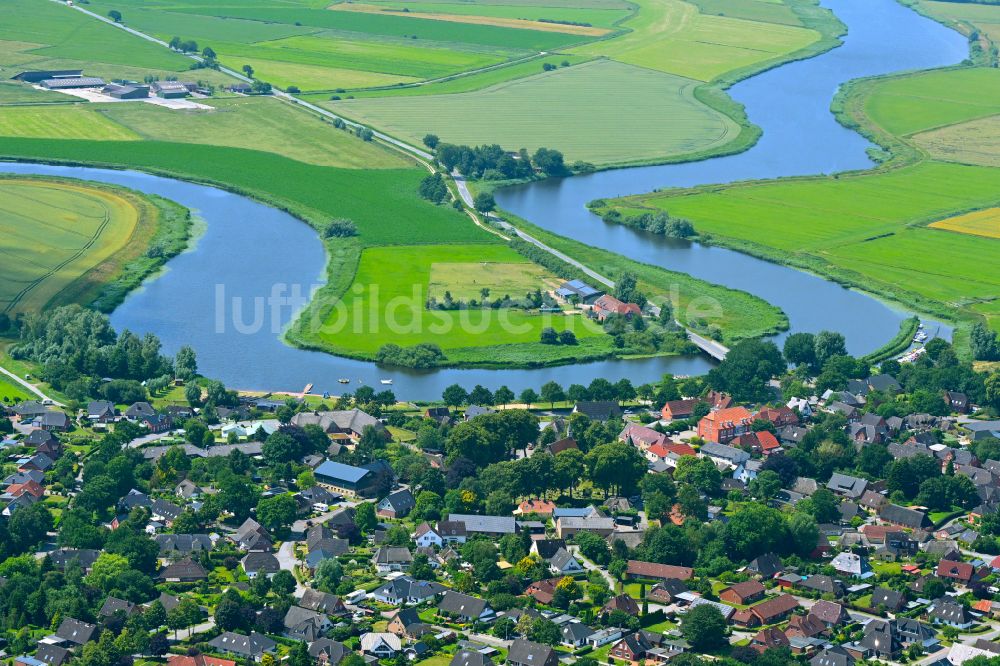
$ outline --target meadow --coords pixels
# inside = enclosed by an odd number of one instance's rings
[[[1000,295],[1000,238],[968,234],[972,220],[982,223],[982,215],[974,212],[1000,205],[1000,168],[931,160],[913,145],[929,134],[912,134],[939,127],[930,135],[962,127],[963,123],[1000,112],[999,72],[983,69],[954,69],[873,80],[847,90],[843,113],[884,145],[897,145],[897,157],[882,169],[841,175],[740,183],[721,187],[670,190],[624,199],[614,204],[628,214],[643,209],[659,209],[691,221],[697,231],[715,242],[780,262],[801,266],[908,305],[951,318],[984,315],[994,328],[1000,328],[996,302]]]
[[[107,188],[33,179],[1,178],[0,183],[0,271],[0,312],[7,313],[38,311],[90,271],[107,261],[129,245],[141,222],[140,210],[131,196],[127,198]]]
[[[392,343],[406,347],[426,342],[439,345],[450,358],[450,351],[466,348],[487,346],[501,343],[514,344],[538,343],[541,329],[549,325],[557,330],[571,329],[580,339],[605,335],[598,325],[591,324],[578,315],[539,315],[516,310],[471,309],[458,311],[430,311],[425,306],[432,277],[441,265],[456,264],[455,270],[466,272],[470,266],[486,262],[533,265],[505,245],[493,244],[464,245],[450,244],[413,247],[402,246],[364,249],[352,284],[338,305],[327,314],[318,337],[332,348],[354,355],[359,353],[372,357],[383,344]],[[479,274],[488,281],[489,275]],[[535,287],[545,287],[540,281]]]
[[[958,162],[983,166],[1000,167],[1000,114],[924,132],[914,136],[913,141],[936,159]]]
[[[945,230],[977,236],[1000,239],[1000,208],[989,208],[940,220],[929,225],[931,228]]]
[[[94,107],[81,105],[62,105],[54,107],[38,106],[25,106],[9,107],[0,109],[0,136],[37,138],[94,139],[116,141],[125,141],[136,140],[140,138],[136,133],[102,116]]]
[[[163,78],[188,71],[192,63],[189,59],[100,22],[60,3],[25,0],[5,0],[0,6],[0,66],[13,69],[57,69],[82,68],[89,74],[111,78],[133,78],[142,80],[147,74]],[[200,71],[197,76],[216,82],[225,80],[222,74],[211,71]]]
[[[508,296],[514,299],[520,299],[527,293],[540,289],[544,291],[557,288],[562,283],[543,268],[517,256],[491,256],[480,258],[473,262],[448,261],[431,263],[427,294],[439,301],[443,301],[447,292],[453,299],[466,302],[483,299],[482,290],[487,289],[490,302]]]
[[[609,3],[602,7],[586,7],[584,2],[574,2],[570,5],[559,5],[553,2],[517,4],[500,3],[409,0],[370,0],[364,4],[400,11],[406,9],[412,12],[451,15],[455,17],[488,17],[538,22],[542,20],[582,23],[601,28],[612,28],[630,13],[630,8],[627,3]],[[554,29],[569,29],[574,27],[557,23],[542,24]]]
[[[739,127],[733,120],[693,100],[697,82],[607,60],[598,60],[499,84],[479,91],[449,95],[347,100],[328,104],[338,113],[376,125],[385,131],[416,143],[429,131],[452,143],[498,143],[508,149],[550,147],[561,149],[569,161],[580,160],[605,165],[708,150],[722,146],[739,134]],[[598,101],[629,99],[628,122],[624,122],[618,105]]]
[[[27,390],[13,382],[5,376],[0,375],[0,402],[6,404],[10,404],[27,400],[31,398]]]

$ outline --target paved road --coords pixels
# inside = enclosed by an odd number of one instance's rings
[[[35,385],[29,382],[10,371],[0,366],[0,372],[24,388],[44,401],[50,401],[54,406],[64,407],[64,404],[53,399],[44,393]]]
[[[567,548],[581,563],[587,571],[598,571],[602,577],[606,580],[609,586],[612,591],[616,590],[618,582],[610,574],[606,569],[599,566],[592,562],[581,554],[577,545],[568,545]]]
[[[276,555],[280,568],[289,571],[295,577],[296,585],[295,596],[300,599],[307,589],[295,576],[295,571],[297,564],[297,560],[295,556],[294,549],[296,542],[292,541],[284,541],[280,547]]]

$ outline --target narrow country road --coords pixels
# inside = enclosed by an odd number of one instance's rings
[[[51,402],[54,406],[63,407],[66,405],[51,398],[41,391],[38,387],[6,369],[0,366],[0,373],[7,376],[16,383],[32,393],[44,401]]]

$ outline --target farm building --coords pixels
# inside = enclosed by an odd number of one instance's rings
[[[141,85],[115,84],[113,83],[105,86],[101,92],[106,95],[118,99],[128,100],[133,99],[143,99],[149,97],[149,86]]]
[[[169,99],[184,98],[188,96],[190,91],[187,86],[182,83],[173,81],[155,82],[153,87],[156,94],[159,98]]]
[[[555,292],[556,296],[564,300],[568,301],[576,297],[582,303],[591,304],[604,293],[579,280],[572,280],[565,283]]]
[[[12,80],[16,80],[28,83],[38,83],[44,80],[50,79],[71,78],[81,78],[83,74],[82,70],[49,70],[27,71],[21,72],[12,77]]]
[[[45,79],[38,84],[47,89],[54,90],[82,88],[101,88],[105,86],[104,80],[98,77],[65,77]]]

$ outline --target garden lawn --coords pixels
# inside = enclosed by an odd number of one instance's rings
[[[295,160],[323,166],[355,168],[400,168],[409,166],[409,160],[377,143],[363,141],[349,132],[337,130],[320,118],[273,97],[238,97],[208,101],[215,111],[194,110],[180,111],[149,104],[109,104],[100,108],[103,115],[145,139],[219,145],[273,152]],[[0,124],[5,112],[0,109]]]
[[[142,214],[133,200],[112,192],[109,188],[97,188],[63,182],[13,178],[0,180],[0,312],[8,313],[40,310],[56,296],[87,273],[125,248],[139,225]]]
[[[478,261],[527,262],[507,246],[497,244],[376,248],[364,249],[353,283],[338,305],[328,313],[318,337],[333,349],[356,355],[373,356],[382,345],[391,343],[406,347],[426,342],[439,345],[451,360],[449,352],[460,349],[538,342],[542,328],[550,326],[558,330],[571,329],[581,339],[606,335],[598,327],[575,315],[538,315],[512,309],[473,309],[457,311],[430,311],[426,309],[427,291],[433,267],[443,263],[455,262],[465,264]]]
[[[738,124],[694,99],[695,81],[601,59],[504,83],[479,91],[452,95],[348,100],[329,104],[332,109],[418,144],[427,132],[437,133],[445,142],[473,144],[497,143],[509,149],[549,147],[561,150],[569,161],[582,160],[602,165],[658,159],[719,148],[739,134]],[[626,118],[622,116],[623,106],[599,101],[629,99]]]

